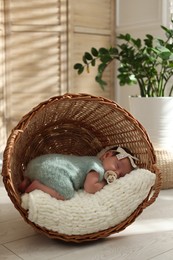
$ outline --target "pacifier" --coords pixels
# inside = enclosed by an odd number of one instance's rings
[[[118,177],[116,173],[117,172],[111,171],[113,170],[109,170],[105,172],[104,177],[108,184],[110,184],[114,182],[115,182]]]

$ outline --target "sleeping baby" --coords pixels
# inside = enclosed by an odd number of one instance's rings
[[[51,196],[59,200],[66,200],[71,199],[74,195],[75,191],[82,189],[89,193],[93,194],[102,189],[107,183],[111,183],[117,179],[124,176],[129,173],[134,169],[138,167],[137,166],[134,161],[138,159],[132,155],[128,149],[119,147],[113,147],[104,149],[96,156],[78,156],[74,155],[52,154],[48,154],[37,157],[30,161],[27,166],[24,179],[20,185],[19,190],[23,193],[28,193],[33,191],[37,189],[47,193]]]

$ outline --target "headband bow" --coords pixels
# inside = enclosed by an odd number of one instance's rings
[[[135,160],[139,160],[137,157],[133,156],[125,151],[123,148],[119,147],[115,150],[113,151],[115,151],[119,153],[119,154],[116,155],[117,159],[120,160],[124,158],[129,158],[131,164],[133,168],[137,168],[137,166],[134,161]]]
[[[139,159],[137,157],[133,156],[125,151],[123,148],[119,147],[117,149],[113,149],[115,148],[115,144],[114,146],[109,146],[101,150],[101,151],[96,155],[100,158],[103,154],[109,150],[110,150],[120,153],[116,155],[118,160],[120,160],[124,158],[128,157],[133,168],[137,168],[137,166],[134,161],[135,160],[139,161]]]

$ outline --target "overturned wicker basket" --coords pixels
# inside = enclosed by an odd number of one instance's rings
[[[160,190],[161,182],[160,173],[155,166],[156,160],[153,147],[144,128],[135,118],[124,109],[114,102],[105,98],[92,96],[84,94],[66,94],[62,96],[56,96],[40,104],[22,118],[16,127],[12,131],[8,139],[4,153],[2,174],[4,183],[8,193],[14,205],[23,217],[26,222],[27,222],[38,231],[52,238],[68,241],[80,242],[85,241],[94,240],[111,235],[124,229],[133,222],[140,213],[148,206],[154,202]],[[18,190],[18,186],[23,178],[23,172],[24,168],[31,159],[42,154],[53,153],[58,153],[82,155],[95,155],[104,147],[110,145],[125,146],[131,150],[136,157],[140,158],[138,167],[150,170],[156,174],[156,182],[150,194],[136,210],[126,220],[119,224],[106,230],[90,234],[82,235],[65,235],[42,228],[28,220],[27,213],[21,206],[21,195]]]

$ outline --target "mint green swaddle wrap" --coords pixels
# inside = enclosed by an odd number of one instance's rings
[[[73,155],[51,154],[46,154],[35,158],[28,163],[25,173],[25,176],[29,177],[31,181],[37,179],[43,184],[47,186],[52,188],[62,195],[65,199],[69,199],[74,196],[75,190],[83,189],[85,179],[87,174],[92,170],[93,170],[99,173],[99,181],[103,180],[104,174],[104,169],[100,160],[95,156],[77,156]]]

